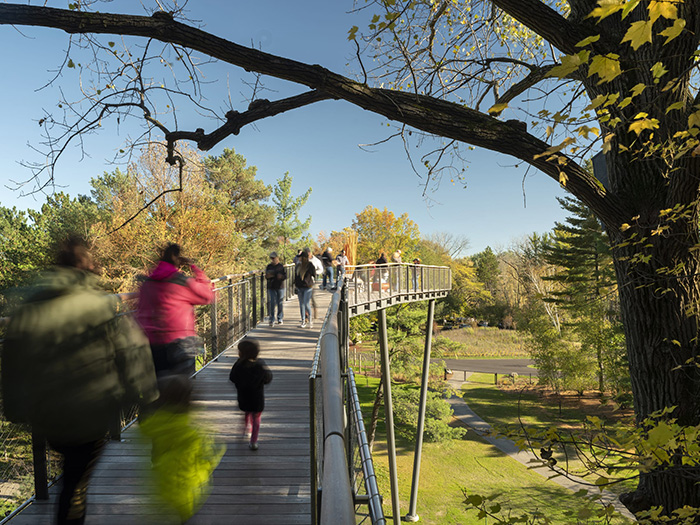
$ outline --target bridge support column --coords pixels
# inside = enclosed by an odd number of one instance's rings
[[[394,525],[399,525],[401,521],[398,488],[398,483],[395,439],[391,382],[386,313],[386,308],[378,310],[380,339],[380,345],[382,368],[382,377],[384,392],[384,403],[387,437],[387,442],[391,488],[392,512]]]
[[[419,517],[416,512],[421,460],[422,449],[427,399],[427,394],[429,377],[430,361],[434,315],[435,299],[430,299],[428,305],[428,315],[427,320],[421,386],[419,408],[413,469],[412,486],[408,513],[404,519],[409,522],[415,522],[419,521]]]

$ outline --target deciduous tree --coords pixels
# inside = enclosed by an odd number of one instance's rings
[[[92,35],[87,41],[100,59],[95,64],[111,87],[103,94],[104,82],[97,82],[86,93],[87,107],[56,136],[59,142],[98,128],[110,115],[140,114],[171,143],[188,138],[205,151],[251,122],[325,99],[342,99],[394,121],[417,130],[447,138],[446,149],[459,152],[461,142],[512,156],[545,173],[584,202],[606,226],[612,240],[637,418],[640,423],[653,413],[675,407],[666,417],[676,417],[681,425],[700,425],[699,271],[700,159],[696,154],[700,127],[697,56],[700,39],[700,4],[678,0],[473,0],[461,3],[394,0],[371,4],[377,11],[366,36],[370,56],[376,47],[377,67],[357,82],[323,68],[246,48],[175,20],[172,13],[157,11],[150,18],[84,11],[84,3],[72,4],[73,11],[6,3],[0,4],[0,24],[49,26],[84,35],[109,34],[131,35],[163,41],[184,57],[181,63],[187,73],[192,50],[263,75],[291,81],[310,88],[296,96],[252,105],[243,112],[229,111],[218,128],[210,131],[179,129],[175,123],[163,123],[153,107],[161,82],[151,82],[145,67],[160,57],[131,55]],[[696,468],[681,464],[642,473],[638,491],[626,502],[635,509],[656,505],[669,509],[700,505]],[[578,161],[591,149],[594,139],[606,154],[608,185],[603,187]],[[424,162],[430,176],[436,173],[446,148]],[[360,31],[353,27],[349,37],[359,42]],[[76,66],[67,58],[66,67]]]

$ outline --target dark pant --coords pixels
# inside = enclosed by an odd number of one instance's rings
[[[64,460],[62,489],[58,500],[57,525],[82,525],[85,521],[87,501],[87,491],[90,478],[106,442],[106,438],[78,445],[67,445],[51,443],[52,448],[62,455]]]
[[[201,351],[199,347],[201,340],[196,337],[186,337],[188,338],[179,339],[167,344],[151,344],[151,348],[156,374],[159,377],[163,375],[180,374],[190,376],[194,374],[195,368],[196,355]]]

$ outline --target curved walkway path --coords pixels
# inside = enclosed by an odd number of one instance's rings
[[[618,500],[617,495],[607,491],[602,491],[581,479],[574,477],[570,479],[560,475],[552,478],[555,474],[550,468],[532,466],[540,462],[530,450],[522,450],[512,441],[503,437],[496,437],[491,435],[491,427],[473,411],[461,397],[454,395],[448,400],[454,412],[453,416],[483,439],[525,466],[547,479],[574,492],[584,489],[591,494],[600,495],[600,499],[606,504],[612,504],[618,512],[634,522],[636,517]],[[447,382],[456,390],[460,390],[465,381],[455,377]]]

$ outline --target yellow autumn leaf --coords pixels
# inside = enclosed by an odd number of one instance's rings
[[[626,4],[622,10],[622,13],[621,18],[624,20],[630,12],[636,8],[640,2],[640,0],[629,0]]]
[[[654,0],[650,0],[648,8],[650,21],[655,22],[658,18],[662,16],[667,19],[677,19],[677,10],[675,2]]]
[[[603,153],[607,153],[611,150],[612,146],[611,142],[615,135],[613,133],[610,133],[606,134],[603,140]]]
[[[560,171],[559,174],[559,182],[562,186],[566,186],[567,181],[568,183],[568,178],[566,174],[562,171]]]
[[[623,231],[625,231],[629,229],[630,229],[631,226],[629,224],[625,223],[624,223],[620,226],[620,230]]]
[[[637,22],[633,22],[626,33],[621,42],[629,41],[633,49],[636,50],[643,44],[652,42],[652,31],[653,21],[639,21]]]
[[[556,153],[560,151],[569,145],[575,142],[575,139],[571,137],[566,137],[563,142],[556,146],[552,146],[550,147],[542,153],[535,155],[532,159],[536,159]]]
[[[662,62],[658,62],[654,64],[650,70],[654,76],[655,82],[659,81],[660,77],[667,73],[668,71],[664,66]]]
[[[565,55],[560,59],[561,64],[554,67],[547,73],[546,77],[553,77],[564,78],[576,70],[584,63],[588,62],[590,52],[585,50],[573,55]]]
[[[673,25],[667,28],[663,31],[658,34],[661,36],[665,36],[666,38],[664,45],[668,44],[672,40],[681,34],[686,25],[686,21],[683,19],[676,19],[673,24]]]
[[[619,55],[609,53],[605,55],[596,55],[591,61],[588,76],[591,76],[597,73],[600,78],[599,84],[605,82],[609,82],[611,81],[621,74]]]
[[[659,128],[659,120],[654,118],[648,118],[648,113],[641,112],[635,116],[635,120],[629,126],[628,131],[634,132],[638,135],[645,130],[651,130]]]
[[[490,108],[488,109],[488,113],[491,115],[498,116],[504,110],[508,107],[508,103],[500,103],[494,105]]]
[[[700,111],[697,111],[693,113],[688,117],[688,127],[691,128],[696,127],[700,127]]]
[[[574,131],[578,132],[579,136],[582,136],[587,139],[588,139],[589,132],[590,133],[594,134],[596,137],[599,136],[600,131],[599,129],[595,127],[591,127],[585,125],[581,126]]]
[[[607,96],[603,95],[597,95],[591,102],[589,105],[584,108],[585,111],[595,109],[605,103],[607,99]]]
[[[623,0],[598,0],[598,7],[594,8],[587,18],[592,17],[597,17],[601,20],[607,17],[624,8]]]
[[[622,109],[627,106],[632,102],[632,97],[625,97],[620,103],[618,106],[619,109]]]
[[[632,97],[637,96],[643,92],[646,88],[648,86],[644,85],[646,84],[638,83],[631,89]]]
[[[668,106],[665,112],[667,115],[670,111],[682,109],[684,107],[685,103],[682,101],[678,101]]]
[[[589,44],[597,41],[600,39],[600,35],[594,35],[586,38],[576,43],[576,47],[584,47]]]

